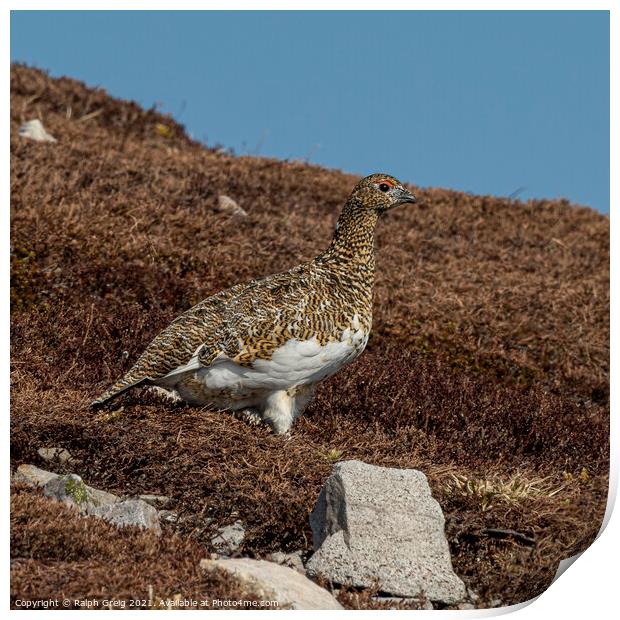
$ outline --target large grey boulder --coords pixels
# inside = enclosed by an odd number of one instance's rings
[[[220,571],[234,576],[248,593],[253,594],[262,600],[277,601],[279,608],[307,610],[332,609],[343,609],[336,599],[326,590],[291,568],[263,560],[256,560],[248,558],[235,558],[233,559],[205,559],[200,562],[200,567],[207,571]]]
[[[426,596],[429,600],[449,604],[456,604],[466,599],[465,586],[453,571],[449,549],[444,530],[445,521],[440,506],[432,496],[426,477],[422,472],[411,469],[397,469],[374,466],[358,461],[348,461],[337,464],[322,490],[310,518],[315,552],[306,565],[309,575],[321,576],[335,583],[361,587],[376,587],[382,592],[401,597],[415,597]]]

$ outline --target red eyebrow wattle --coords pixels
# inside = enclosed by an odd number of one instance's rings
[[[391,180],[387,179],[383,179],[379,181],[379,184],[383,184],[383,183],[387,184],[391,187],[395,187],[395,185]]]

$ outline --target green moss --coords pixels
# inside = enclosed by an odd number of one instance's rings
[[[83,481],[76,482],[74,479],[65,479],[65,491],[67,495],[73,498],[77,505],[80,505],[85,502],[89,501],[90,497],[88,492],[86,486]]]

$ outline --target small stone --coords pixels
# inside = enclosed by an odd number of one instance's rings
[[[467,594],[470,600],[474,603],[478,601],[480,597],[479,596],[473,589],[468,587],[467,590]]]
[[[69,474],[64,476],[60,476],[56,475],[43,486],[43,491],[45,496],[77,506],[82,512],[90,514],[92,509],[113,504],[120,502],[120,497],[110,493],[85,485],[81,477],[75,474]]]
[[[229,554],[239,549],[245,537],[245,530],[241,521],[237,520],[233,524],[219,528],[216,535],[210,540],[216,551],[222,554]]]
[[[19,466],[13,476],[13,481],[15,482],[24,483],[30,486],[36,486],[41,487],[51,480],[58,477],[58,474],[41,469],[33,465],[24,464]]]
[[[289,553],[279,552],[275,552],[270,555],[270,560],[278,564],[280,564],[296,570],[302,574],[305,574],[305,570],[302,558],[302,550]]]
[[[218,198],[217,212],[224,213],[236,216],[247,216],[247,212],[241,207],[231,198],[225,195],[219,195]]]
[[[37,452],[42,459],[47,462],[57,462],[66,465],[74,464],[75,461],[69,451],[63,448],[55,447],[50,448],[39,448]]]
[[[58,141],[50,134],[46,131],[40,120],[34,119],[23,124],[19,129],[19,136],[41,142],[49,142],[54,143]]]
[[[148,494],[140,495],[139,494],[138,498],[154,507],[159,509],[163,509],[167,507],[171,502],[171,498],[167,496],[162,495]]]
[[[200,562],[200,567],[207,571],[220,571],[231,575],[241,582],[245,590],[263,600],[277,601],[281,609],[298,609],[302,610],[327,609],[343,609],[336,599],[327,591],[296,571],[284,566],[263,560],[255,560],[248,558],[235,558],[214,560],[205,559]]]
[[[158,512],[160,520],[165,521],[171,523],[176,523],[178,520],[178,514],[174,512],[167,510],[160,510]]]
[[[43,493],[46,497],[55,499],[64,503],[73,504],[78,507],[85,510],[91,498],[86,486],[81,477],[75,474],[69,474],[65,476],[58,476],[49,480],[43,487]]]
[[[86,485],[80,476],[75,474],[60,475],[37,468],[31,465],[21,465],[13,476],[14,482],[23,482],[32,486],[42,487],[44,496],[60,501],[79,510],[82,514],[102,518],[120,527],[127,526],[139,526],[160,533],[159,512],[151,505],[140,499],[121,500],[118,496]]]
[[[77,505],[76,497],[81,500],[87,495],[89,505],[98,506],[119,502],[121,498],[110,493],[85,485],[80,476],[73,474],[61,475],[38,468],[32,465],[23,464],[19,466],[13,477],[13,482],[20,482],[37,487],[43,487],[45,496]]]
[[[471,603],[462,603],[458,605],[458,609],[461,610],[468,610],[475,609],[475,605],[474,605]]]
[[[93,516],[98,516],[119,527],[136,526],[151,530],[159,534],[161,531],[158,512],[154,507],[139,499],[130,499],[115,503],[90,509],[87,513]]]
[[[91,504],[97,507],[117,503],[121,501],[120,497],[114,494],[98,489],[89,486],[85,486],[90,496],[90,500]]]

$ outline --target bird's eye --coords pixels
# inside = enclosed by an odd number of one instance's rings
[[[390,188],[388,184],[386,183],[381,183],[379,186],[380,191],[384,192],[384,193],[388,192]]]

